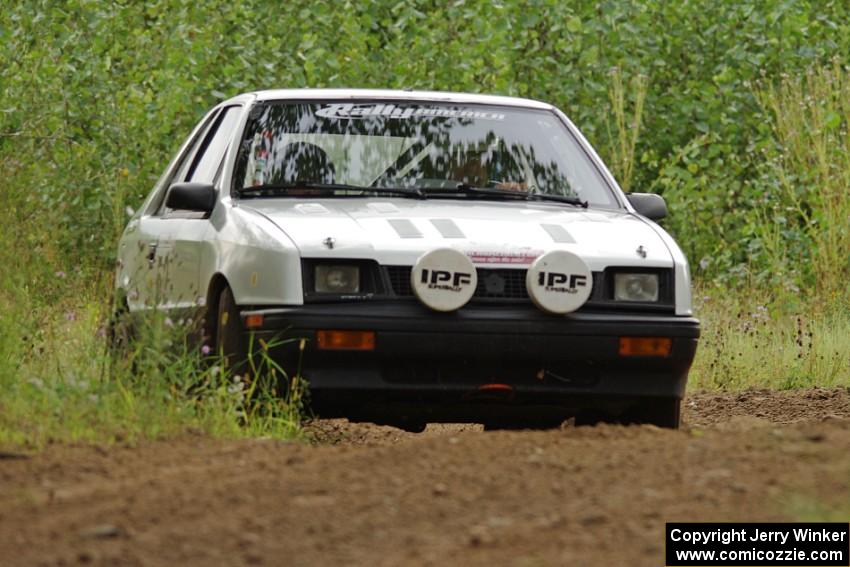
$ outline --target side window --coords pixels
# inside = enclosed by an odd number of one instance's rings
[[[188,169],[206,136],[218,113],[213,113],[208,116],[203,124],[198,130],[195,136],[179,157],[178,160],[167,179],[166,179],[154,205],[155,215],[160,216],[164,214],[165,210],[164,202],[169,187],[174,183],[184,180]]]
[[[189,170],[187,181],[196,182],[212,183],[214,180],[229,143],[232,138],[239,116],[240,107],[226,107],[219,116],[210,131],[205,137],[203,146],[199,150],[192,161],[192,165]]]
[[[194,156],[196,156],[204,141],[206,132],[209,131],[212,126],[208,126],[202,134],[198,138],[193,145],[190,151],[186,153],[180,165],[177,169],[169,184],[185,181],[186,179],[189,168],[194,160]]]

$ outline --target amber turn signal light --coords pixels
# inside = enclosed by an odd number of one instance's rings
[[[317,344],[318,348],[324,350],[374,350],[375,346],[375,333],[372,331],[353,331],[331,330],[321,330],[316,333]]]
[[[245,327],[249,329],[253,329],[257,328],[262,327],[264,319],[262,314],[250,314],[245,319]]]
[[[654,337],[621,337],[619,341],[619,352],[620,356],[636,356],[659,357],[666,357],[670,355],[672,348],[672,339],[668,338]]]

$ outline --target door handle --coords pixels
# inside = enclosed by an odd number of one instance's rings
[[[156,258],[157,245],[158,244],[154,243],[149,244],[148,253],[146,257],[150,266],[153,266]]]

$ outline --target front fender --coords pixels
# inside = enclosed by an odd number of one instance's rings
[[[688,261],[681,249],[671,235],[656,223],[642,217],[639,217],[656,232],[664,243],[672,257],[674,265],[675,305],[675,315],[690,316],[693,314],[692,303],[691,281]]]
[[[215,274],[220,274],[227,279],[238,305],[303,305],[303,295],[300,252],[282,230],[264,216],[249,209],[224,202],[224,206],[217,207],[210,219],[213,232],[211,238],[207,239],[204,254],[208,261],[203,262],[202,279],[208,286]]]

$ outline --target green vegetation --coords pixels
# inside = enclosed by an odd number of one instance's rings
[[[839,309],[819,310],[816,306],[811,314],[804,308],[799,314],[784,313],[776,308],[744,299],[727,299],[719,294],[701,296],[696,303],[697,312],[704,324],[699,353],[692,370],[689,385],[690,389],[741,389],[751,387],[783,389],[817,386],[826,387],[850,385],[850,317]]]
[[[206,357],[185,338],[193,323],[156,314],[137,323],[131,345],[114,353],[108,345],[105,317],[111,307],[107,297],[88,295],[60,302],[57,313],[37,297],[28,303],[12,302],[6,306],[0,328],[3,341],[0,407],[0,447],[5,442],[41,445],[53,440],[82,441],[121,440],[131,442],[139,438],[153,438],[194,431],[221,436],[271,436],[287,438],[299,435],[302,388],[297,380],[286,391],[278,392],[279,370],[269,358],[262,355],[250,375],[260,377],[255,380],[232,375],[215,356]],[[39,306],[38,314],[26,313],[27,304]],[[32,325],[26,329],[19,328],[22,320]]]
[[[842,1],[667,2],[663,0],[518,0],[310,2],[152,0],[148,2],[13,0],[0,12],[0,173],[3,202],[0,219],[0,440],[96,439],[170,434],[191,427],[219,434],[290,434],[278,411],[262,411],[246,424],[243,404],[227,394],[226,379],[212,380],[201,396],[186,385],[209,369],[191,352],[157,363],[149,352],[137,355],[161,369],[142,382],[125,368],[110,364],[99,332],[110,312],[115,242],[127,218],[124,210],[138,205],[201,113],[219,100],[238,92],[267,87],[342,86],[431,88],[528,96],[553,102],[568,112],[630,190],[662,192],[673,214],[666,224],[691,259],[706,336],[692,379],[697,387],[795,386],[850,383],[848,289],[850,237],[850,134],[850,80],[845,59],[850,50],[850,7]],[[165,335],[152,333],[147,344],[152,353]]]

